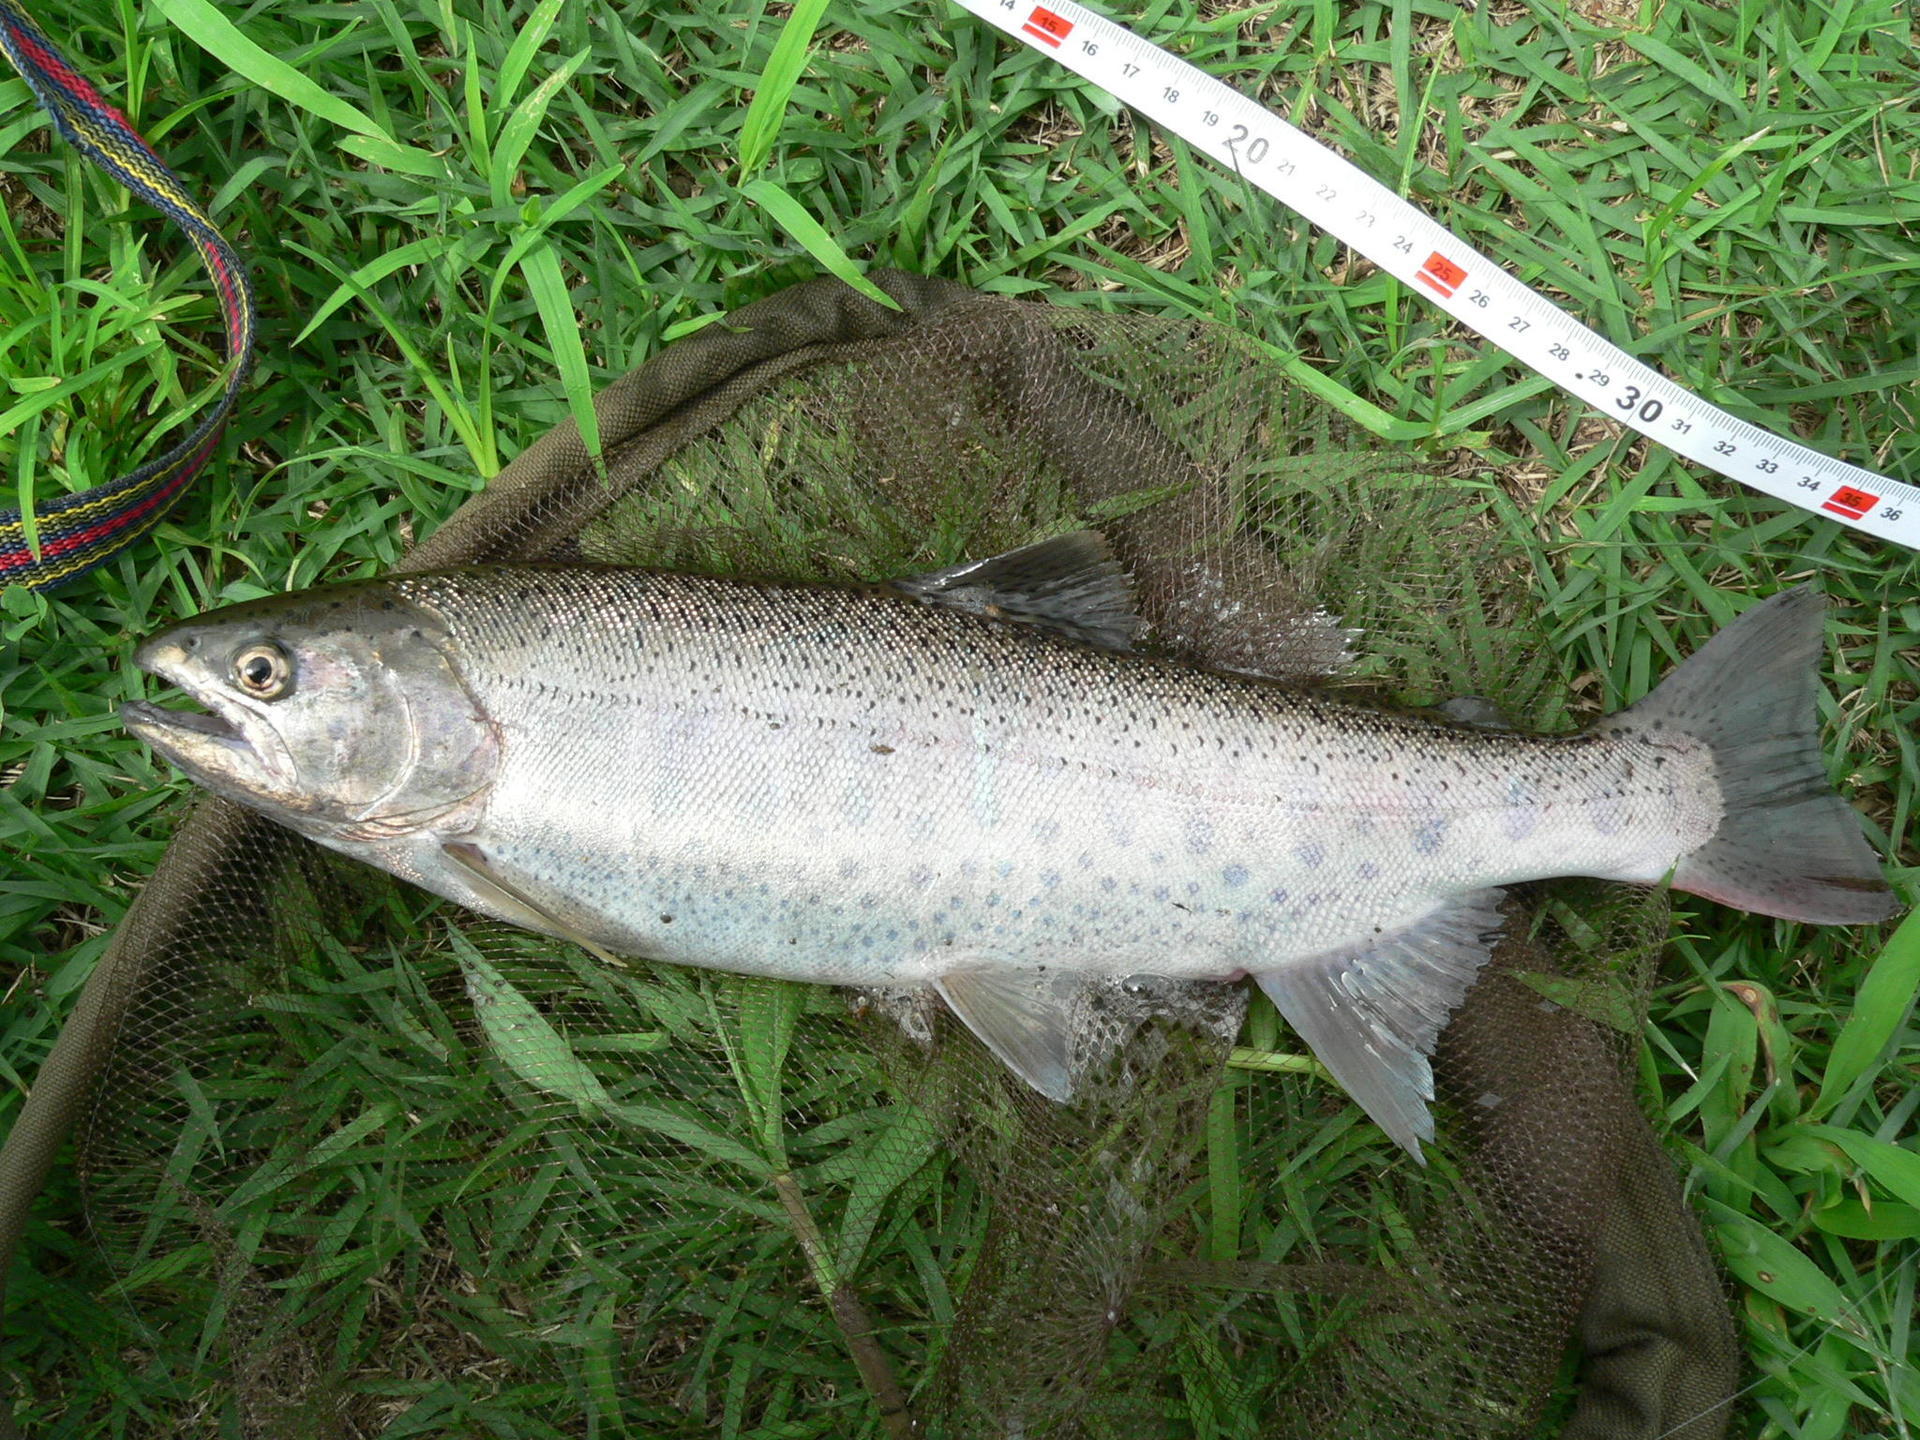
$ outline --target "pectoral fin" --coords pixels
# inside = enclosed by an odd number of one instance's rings
[[[1434,1094],[1430,1057],[1441,1031],[1488,957],[1502,922],[1498,909],[1504,892],[1489,889],[1454,899],[1410,927],[1374,941],[1254,975],[1264,992],[1352,1097],[1388,1136],[1424,1163],[1419,1143],[1435,1134],[1429,1106]]]
[[[568,940],[609,964],[624,967],[624,962],[553,915],[501,869],[480,846],[467,842],[448,842],[441,845],[442,853],[453,863],[495,916],[534,931]]]
[[[1080,989],[1072,978],[1033,971],[980,969],[948,972],[933,983],[952,1011],[1000,1060],[1036,1090],[1053,1101],[1066,1102],[1072,1097],[1071,1050],[1072,1004]]]

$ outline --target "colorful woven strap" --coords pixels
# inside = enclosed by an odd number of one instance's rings
[[[19,508],[0,509],[0,585],[21,584],[37,590],[59,585],[98,565],[156,526],[211,455],[252,365],[254,336],[254,300],[243,262],[179,181],[119,112],[77,74],[13,0],[0,0],[0,45],[69,143],[134,194],[160,209],[186,230],[215,282],[225,322],[231,371],[221,401],[179,444],[133,472],[87,490],[35,504],[33,518],[39,553],[29,545],[29,530]]]

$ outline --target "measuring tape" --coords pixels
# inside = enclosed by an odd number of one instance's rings
[[[1351,164],[1253,100],[1100,15],[1068,0],[954,0],[965,10],[1058,61],[1299,213],[1567,392],[1681,456],[1778,499],[1920,550],[1920,489],[1830,457],[1730,416],[1612,344]]]

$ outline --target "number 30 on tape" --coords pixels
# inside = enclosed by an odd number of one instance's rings
[[[1257,103],[1117,24],[1069,0],[955,0],[956,4],[1098,85],[1428,297],[1430,301],[1593,408],[1690,460],[1778,499],[1909,547],[1920,548],[1920,489],[1830,457],[1740,420],[1709,404],[1600,336],[1355,167]]]

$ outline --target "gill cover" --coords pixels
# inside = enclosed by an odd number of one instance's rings
[[[165,709],[143,701],[122,706],[122,718],[133,733],[203,786],[317,838],[370,839],[405,833],[482,799],[497,765],[498,745],[493,728],[461,679],[444,624],[382,583],[338,586],[240,604],[172,627],[147,640],[134,654],[137,666],[176,685],[209,713]]]

